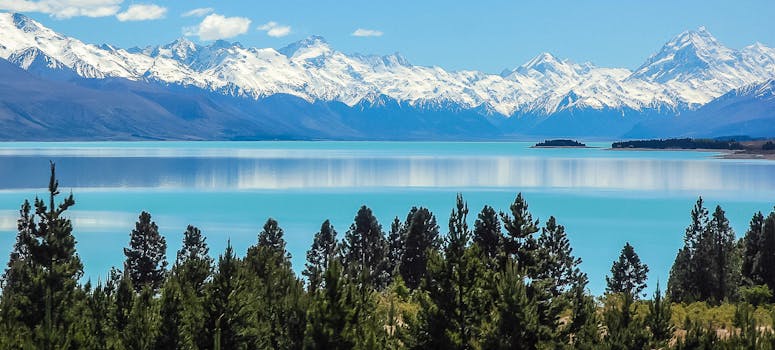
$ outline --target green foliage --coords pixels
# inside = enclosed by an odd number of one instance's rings
[[[672,311],[670,301],[664,299],[658,284],[652,300],[648,302],[648,308],[649,312],[645,320],[645,324],[651,332],[653,341],[655,346],[664,346],[673,337],[674,327],[671,320],[672,318]]]
[[[549,291],[554,298],[566,293],[576,284],[582,280],[586,280],[586,276],[580,271],[579,266],[582,260],[573,256],[572,252],[572,248],[565,232],[564,226],[556,224],[556,220],[552,215],[542,229],[537,242],[538,248],[536,252],[537,262],[535,280],[544,280]]]
[[[73,342],[72,335],[78,325],[74,311],[76,306],[82,306],[84,294],[77,291],[77,281],[81,276],[83,267],[77,254],[71,221],[62,215],[75,204],[72,193],[57,205],[56,201],[59,192],[55,169],[55,165],[51,162],[48,192],[48,203],[37,197],[34,202],[34,213],[28,201],[22,205],[18,222],[18,235],[5,272],[3,276],[2,300],[0,300],[0,323],[6,339],[12,339],[7,344],[23,344],[44,348],[69,348]]]
[[[291,268],[290,256],[285,249],[286,244],[283,231],[274,219],[268,219],[258,237],[258,244],[249,248],[244,261],[244,267],[245,276],[242,280],[248,287],[249,292],[248,296],[250,304],[246,307],[250,313],[250,319],[252,330],[251,336],[256,339],[258,347],[268,347],[274,349],[291,349],[300,348],[305,327],[305,319],[306,309],[303,282],[298,279]]]
[[[184,234],[182,248],[177,252],[176,261],[172,270],[173,273],[179,281],[192,289],[198,297],[201,297],[202,289],[206,281],[210,276],[212,272],[213,260],[209,255],[209,249],[207,245],[206,240],[199,229],[189,224]]]
[[[503,247],[504,239],[501,230],[501,226],[496,211],[491,207],[486,204],[478,215],[474,225],[473,238],[473,242],[477,244],[485,255],[490,261],[496,261],[497,257],[503,254]]]
[[[775,349],[775,312],[771,303],[775,260],[775,213],[754,215],[745,238],[737,243],[723,210],[718,206],[710,218],[700,197],[692,211],[691,221],[671,271],[667,296],[658,288],[650,300],[638,301],[648,270],[628,242],[607,277],[608,293],[597,302],[586,290],[587,280],[571,247],[565,228],[551,216],[540,230],[520,193],[507,214],[499,215],[507,235],[503,236],[495,210],[486,205],[475,221],[473,231],[469,228],[467,204],[459,194],[448,221],[448,232],[442,241],[434,215],[425,208],[412,208],[405,222],[394,219],[387,237],[369,208],[360,208],[340,250],[332,224],[326,220],[316,234],[303,272],[309,288],[294,274],[283,231],[276,220],[269,219],[243,259],[238,258],[229,242],[214,267],[203,234],[193,225],[185,229],[182,246],[169,273],[165,272],[164,257],[166,245],[150,215],[143,212],[133,232],[124,272],[113,268],[104,282],[78,284],[82,273],[70,222],[62,215],[75,203],[71,196],[55,204],[59,191],[52,164],[48,202],[39,199],[21,206],[17,237],[3,279],[0,301],[0,349],[15,349],[509,349]]]
[[[387,239],[388,249],[386,257],[386,271],[390,276],[390,283],[392,283],[394,278],[399,275],[400,271],[399,270],[400,263],[403,257],[406,240],[407,226],[402,224],[399,218],[396,216],[391,224],[391,228],[388,234]]]
[[[772,211],[766,218],[760,213],[755,214],[750,222],[750,226],[743,240],[742,276],[745,282],[749,284],[760,284],[767,285],[770,290],[775,290],[775,272],[771,266],[775,266],[775,211]]]
[[[647,348],[649,340],[649,333],[644,324],[643,320],[637,316],[635,309],[635,300],[634,295],[628,292],[620,293],[609,295],[612,302],[605,306],[603,317],[605,321],[606,329],[606,334],[604,338],[605,344],[608,349],[634,350]]]
[[[538,330],[539,324],[537,307],[535,301],[528,296],[527,288],[524,282],[523,275],[519,273],[519,269],[514,261],[508,259],[505,269],[497,274],[495,287],[497,298],[494,302],[493,310],[490,316],[490,320],[485,326],[485,339],[484,348],[491,349],[534,349],[538,346],[539,338]]]
[[[538,220],[533,221],[532,216],[528,209],[528,204],[522,196],[522,193],[519,193],[510,207],[510,215],[501,211],[500,215],[506,234],[504,238],[503,247],[506,257],[514,259],[518,266],[526,271],[528,276],[532,276],[536,262],[535,252],[538,248],[534,235],[539,230],[538,226],[539,222]]]
[[[763,305],[773,298],[773,294],[767,285],[756,285],[754,286],[743,286],[739,288],[739,292],[742,300],[746,302],[755,306]]]
[[[166,239],[160,235],[156,223],[151,220],[151,215],[143,210],[135,227],[130,234],[129,248],[124,248],[125,262],[125,271],[131,279],[136,291],[140,292],[146,287],[150,287],[153,292],[158,291],[164,281],[166,270]]]
[[[612,265],[611,272],[611,276],[606,276],[607,287],[606,291],[610,293],[621,293],[629,295],[636,299],[646,286],[646,282],[647,274],[649,270],[647,265],[641,263],[640,259],[632,246],[627,242],[623,248],[619,257]]]
[[[388,284],[389,274],[387,270],[386,257],[388,247],[381,226],[369,207],[362,206],[357,213],[351,226],[345,235],[343,246],[343,262],[345,266],[345,272],[352,277],[357,277],[363,274],[367,276],[366,282],[381,290]]]
[[[439,227],[436,222],[436,218],[427,208],[414,208],[411,209],[407,217],[406,222],[407,227],[402,259],[399,267],[399,271],[404,281],[409,288],[414,289],[418,287],[425,276],[428,260],[428,252],[438,250],[440,246],[441,240],[439,237]]]
[[[708,220],[708,212],[701,197],[697,201],[691,213],[691,222],[685,231],[684,246],[679,250],[672,268],[668,285],[668,294],[672,300],[689,302],[697,300],[719,303],[724,300],[733,300],[737,298],[737,288],[741,281],[741,264],[744,271],[748,269],[748,273],[742,272],[750,281],[750,271],[756,243],[759,239],[759,234],[755,232],[750,234],[744,243],[745,256],[741,257],[740,249],[735,241],[735,235],[729,224],[721,207],[717,206],[710,220]]]
[[[312,293],[322,286],[323,276],[330,263],[334,260],[338,251],[336,236],[337,232],[327,219],[321,226],[320,231],[315,234],[312,246],[306,255],[307,262],[302,275],[307,278],[308,290]]]
[[[422,335],[418,338],[423,339],[422,345],[426,347],[442,346],[455,349],[466,349],[479,348],[482,342],[481,329],[492,304],[491,296],[486,290],[487,286],[492,284],[492,275],[487,269],[479,245],[471,245],[471,234],[466,221],[468,209],[461,195],[458,195],[455,208],[450,215],[449,230],[443,249],[443,254],[433,254],[429,262],[422,288],[426,292],[425,305],[421,310],[421,318],[424,322]],[[428,334],[436,334],[429,338]]]
[[[593,297],[585,291],[586,282],[582,282],[573,286],[570,292],[570,301],[571,307],[570,322],[564,330],[564,334],[567,338],[566,344],[570,344],[574,349],[585,350],[596,349],[601,342],[600,321],[597,312],[597,307]]]

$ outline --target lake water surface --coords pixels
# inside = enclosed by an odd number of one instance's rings
[[[330,219],[342,237],[360,205],[370,205],[386,230],[395,215],[403,219],[412,206],[426,206],[436,214],[443,232],[457,192],[462,192],[471,209],[470,224],[485,203],[506,211],[518,191],[524,193],[534,215],[544,221],[552,214],[567,230],[576,255],[583,259],[582,269],[589,274],[592,293],[602,293],[611,264],[626,241],[634,245],[642,260],[651,267],[650,287],[660,280],[664,284],[675,253],[682,243],[683,231],[689,221],[689,212],[698,195],[702,195],[710,207],[721,204],[738,236],[742,236],[754,211],[770,212],[775,204],[775,162],[762,160],[724,160],[715,158],[716,153],[681,151],[616,151],[605,149],[611,144],[599,143],[588,149],[534,149],[527,143],[346,142],[98,142],[90,143],[0,143],[0,262],[4,265],[13,244],[19,207],[23,200],[45,195],[49,160],[56,162],[62,190],[73,192],[77,203],[70,212],[87,278],[103,278],[111,266],[122,266],[124,247],[140,211],[150,211],[169,243],[168,258],[173,261],[186,225],[195,224],[207,235],[213,256],[221,252],[229,239],[241,255],[254,241],[267,216],[277,218],[285,231],[295,270],[303,268],[304,254],[323,220]]]

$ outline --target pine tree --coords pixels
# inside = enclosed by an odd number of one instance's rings
[[[347,302],[345,280],[343,276],[342,265],[334,259],[324,273],[322,289],[313,291],[314,295],[307,314],[307,323],[304,338],[304,349],[352,349],[353,341],[342,336],[347,327],[350,306]]]
[[[182,247],[177,253],[175,265],[173,267],[174,273],[182,283],[190,286],[200,297],[205,282],[210,276],[212,272],[213,258],[209,256],[209,249],[207,245],[206,240],[199,229],[189,224],[184,234]]]
[[[166,249],[167,247],[165,238],[160,235],[156,223],[151,220],[151,215],[144,210],[140,215],[135,228],[130,235],[129,248],[124,248],[124,255],[126,256],[125,267],[125,271],[130,277],[135,290],[139,293],[147,286],[154,292],[158,291],[162,284],[165,277],[167,263],[166,260]]]
[[[494,303],[494,307],[490,317],[491,321],[487,326],[485,332],[486,338],[483,349],[536,349],[539,341],[538,328],[538,313],[535,301],[528,296],[527,288],[516,264],[512,261],[508,260],[503,271],[498,274],[495,286],[497,298]]]
[[[564,226],[556,224],[556,220],[552,215],[542,229],[537,242],[538,248],[536,252],[538,259],[535,279],[547,281],[547,286],[553,298],[555,298],[569,291],[582,278],[580,269],[581,259],[573,256],[571,246],[566,234]]]
[[[439,236],[439,226],[437,225],[435,217],[427,208],[413,208],[408,215],[406,222],[407,226],[404,251],[399,269],[401,276],[408,287],[412,289],[416,289],[424,277],[427,269],[428,254],[428,250],[438,250],[441,243]]]
[[[158,333],[159,318],[156,304],[153,295],[155,294],[150,285],[146,285],[140,293],[136,297],[129,317],[129,321],[125,329],[121,334],[124,346],[128,349],[145,350],[155,349],[155,344]]]
[[[707,292],[711,288],[708,284],[709,279],[707,265],[710,261],[709,253],[708,226],[709,222],[708,211],[704,206],[703,198],[699,197],[691,212],[691,223],[685,230],[684,245],[679,251],[672,267],[668,284],[668,294],[671,300],[678,302],[685,301],[705,300]]]
[[[696,301],[698,297],[694,284],[694,278],[691,274],[691,253],[689,247],[683,247],[679,249],[670,271],[668,285],[667,295],[672,300],[686,302]]]
[[[567,339],[566,344],[570,344],[573,349],[584,350],[589,350],[596,349],[600,346],[601,338],[599,320],[597,314],[597,308],[593,297],[586,292],[586,286],[587,282],[585,278],[574,284],[570,292],[571,308],[570,323],[563,331]]]
[[[764,282],[759,273],[759,271],[754,270],[754,266],[756,266],[758,255],[761,245],[764,222],[764,217],[761,212],[757,212],[752,218],[750,222],[749,227],[743,239],[743,247],[744,245],[742,261],[742,276],[746,284],[753,285],[763,284]]]
[[[391,224],[391,228],[387,238],[388,250],[386,258],[386,269],[391,276],[390,282],[391,284],[395,276],[398,276],[400,262],[403,256],[404,246],[405,248],[406,225],[402,224],[399,218],[396,216]]]
[[[560,314],[568,308],[568,293],[574,285],[586,283],[586,277],[578,267],[582,260],[574,257],[563,226],[557,225],[555,217],[550,217],[543,228],[537,242],[537,248],[534,253],[536,264],[532,283],[527,293],[536,301],[539,320],[539,338],[543,347],[549,346],[559,338],[558,332],[559,328]]]
[[[291,268],[290,255],[285,249],[286,245],[283,231],[275,220],[268,219],[258,237],[258,244],[249,248],[244,261],[246,272],[244,281],[249,287],[250,297],[261,301],[250,306],[256,342],[256,346],[277,349],[290,349],[300,347],[303,339],[305,316],[303,293],[304,289],[303,282],[298,279]]]
[[[113,309],[114,315],[115,329],[119,334],[123,333],[129,323],[131,313],[133,308],[134,298],[134,289],[131,280],[127,274],[121,273],[120,276],[117,276],[118,280],[114,301],[115,304]],[[114,276],[120,274],[113,270]]]
[[[654,346],[660,347],[667,345],[667,343],[673,336],[674,328],[671,322],[672,313],[671,308],[671,303],[668,299],[664,299],[659,286],[658,282],[652,299],[648,303],[648,308],[649,312],[645,320],[645,324],[649,329],[652,335],[652,339],[654,340]]]
[[[166,287],[162,290],[162,312],[175,310],[179,309],[179,314],[175,314],[180,340],[181,348],[193,349],[207,347],[213,345],[206,339],[205,324],[207,318],[205,302],[206,283],[212,275],[213,259],[209,255],[209,250],[205,238],[199,229],[193,226],[189,225],[184,233],[183,244],[181,248],[177,253],[177,258],[166,284],[171,290]],[[166,332],[162,331],[162,337]],[[168,301],[172,305],[167,305]]]
[[[739,252],[736,245],[734,232],[729,225],[729,221],[725,218],[725,213],[720,206],[717,206],[708,227],[711,237],[713,237],[714,253],[711,266],[715,267],[714,281],[715,283],[714,293],[710,297],[717,302],[732,299],[736,297],[736,288],[739,284],[740,280],[740,268],[739,264],[740,260]]]
[[[535,239],[534,234],[539,231],[538,226],[539,220],[533,221],[532,216],[528,209],[528,205],[520,192],[514,202],[510,207],[510,215],[502,212],[500,214],[506,234],[503,245],[505,254],[515,260],[520,268],[524,269],[529,277],[532,277],[535,269],[536,261],[535,252],[537,248],[537,243]]]
[[[649,341],[649,335],[641,319],[637,317],[634,309],[635,295],[631,293],[624,292],[617,294],[609,295],[609,297],[615,299],[613,305],[607,305],[604,311],[604,318],[606,326],[606,334],[604,338],[607,348],[613,350],[633,350],[646,349]]]
[[[753,270],[759,277],[771,290],[775,290],[775,269],[772,268],[775,266],[775,211],[772,211],[766,218],[762,227],[762,232],[760,244],[760,248],[755,259]]]
[[[473,240],[480,248],[487,258],[491,261],[496,261],[497,257],[502,253],[503,247],[503,235],[501,231],[501,226],[496,212],[492,207],[485,205],[475,221],[473,235]]]
[[[346,234],[343,244],[343,254],[345,269],[348,275],[355,278],[364,273],[368,276],[366,282],[380,289],[386,287],[389,279],[389,271],[387,271],[386,256],[388,247],[381,226],[369,207],[362,206],[357,213],[352,224]]]
[[[640,259],[632,246],[627,242],[623,248],[617,261],[613,262],[611,270],[611,276],[606,276],[607,287],[606,291],[612,293],[625,294],[637,299],[642,290],[646,288],[646,280],[649,269],[647,265],[641,263]]]
[[[208,286],[207,300],[208,314],[207,328],[210,332],[209,342],[214,348],[229,349],[240,349],[247,348],[250,343],[249,333],[245,331],[249,326],[250,311],[249,306],[250,302],[246,297],[247,284],[241,276],[239,259],[235,255],[232,247],[229,241],[223,254],[219,256],[217,266],[212,281]]]
[[[48,191],[48,203],[37,197],[34,202],[34,214],[28,201],[24,202],[20,211],[17,240],[8,263],[8,267],[3,276],[2,301],[0,301],[0,317],[8,338],[19,340],[25,338],[37,347],[52,348],[63,347],[68,341],[64,335],[73,331],[76,315],[68,311],[69,306],[82,304],[84,295],[77,292],[77,281],[82,275],[83,266],[77,254],[71,221],[62,215],[75,204],[72,193],[57,204],[57,197],[60,193],[54,163],[51,163]]]
[[[338,252],[336,237],[337,233],[328,219],[321,226],[320,231],[315,234],[312,246],[306,255],[307,259],[305,270],[301,273],[307,278],[308,288],[309,292],[313,292],[322,286],[324,274],[329,265],[335,258]]]
[[[478,245],[470,245],[471,233],[467,224],[468,208],[461,195],[458,194],[456,204],[449,218],[449,232],[445,241],[443,259],[436,259],[429,264],[424,288],[428,293],[430,307],[436,310],[436,314],[426,317],[430,329],[443,329],[445,339],[438,342],[458,349],[472,349],[481,347],[481,327],[492,303],[485,288],[492,283],[486,279],[490,276],[482,259],[482,254]]]
[[[155,349],[183,349],[186,343],[185,338],[187,336],[182,329],[184,308],[183,301],[183,292],[180,287],[175,278],[168,278],[162,289],[159,311],[160,321],[159,330],[155,344]],[[186,345],[194,345],[194,343],[190,343]]]

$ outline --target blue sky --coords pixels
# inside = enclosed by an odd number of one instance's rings
[[[449,69],[475,69],[493,73],[522,64],[539,53],[544,51],[579,62],[590,61],[601,66],[636,68],[665,42],[685,30],[704,26],[724,44],[733,48],[740,48],[758,41],[770,47],[775,46],[775,1],[563,1],[555,0],[527,1],[485,0],[473,1],[401,0],[383,1],[315,0],[252,1],[160,0],[138,1],[120,0],[0,0],[0,9],[25,13],[55,30],[91,43],[108,43],[123,47],[163,44],[187,34],[191,40],[204,42],[217,36],[249,46],[278,48],[311,35],[322,35],[335,49],[348,53],[388,54],[399,51],[414,64],[439,66]],[[196,15],[183,17],[184,12],[201,9]],[[359,29],[364,36],[352,35]]]

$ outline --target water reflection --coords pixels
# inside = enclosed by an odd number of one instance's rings
[[[734,162],[711,159],[696,160],[624,158],[576,158],[509,156],[480,156],[318,157],[219,158],[215,157],[51,157],[59,166],[60,181],[70,187],[194,189],[209,190],[253,189],[323,189],[413,187],[444,188],[565,188],[658,191],[728,191],[741,193],[775,194],[775,162]],[[0,189],[36,188],[47,182],[47,156],[0,156]]]

